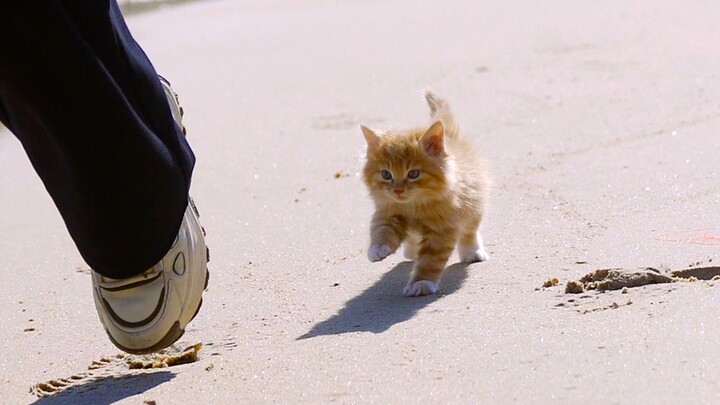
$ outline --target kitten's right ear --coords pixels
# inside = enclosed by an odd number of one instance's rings
[[[444,138],[444,128],[441,121],[436,121],[420,139],[420,141],[424,151],[429,155],[433,157],[441,157],[445,155]]]
[[[362,131],[367,143],[369,152],[374,152],[378,147],[380,142],[380,138],[374,131],[362,125],[361,126]]]

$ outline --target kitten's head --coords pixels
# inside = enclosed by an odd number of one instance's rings
[[[367,143],[367,152],[366,161],[363,171],[363,179],[374,199],[382,203],[398,203],[403,204],[428,202],[442,196],[447,188],[446,163],[447,155],[444,144],[444,129],[442,123],[437,121],[429,129],[395,133],[377,133],[363,126],[361,127]]]

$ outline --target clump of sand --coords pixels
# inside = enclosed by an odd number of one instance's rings
[[[559,280],[556,278],[551,278],[543,283],[542,287],[544,288],[548,288],[556,286],[559,284]]]
[[[577,281],[572,280],[567,283],[565,292],[573,294],[582,293],[589,290],[597,290],[601,291],[618,290],[650,284],[663,283],[669,283],[674,281],[673,277],[662,273],[659,269],[651,267],[643,267],[636,269],[615,268],[607,269],[601,269],[590,272]]]
[[[586,291],[583,284],[577,281],[572,280],[567,282],[566,286],[565,293],[576,294],[582,293]]]
[[[689,279],[694,278],[702,280],[716,280],[720,278],[720,267],[714,266],[716,267],[706,267],[690,268],[683,270],[678,270],[670,273],[675,277]]]
[[[162,368],[194,362],[198,360],[198,352],[202,346],[202,343],[197,343],[182,349],[176,346],[172,346],[159,352],[145,355],[131,355],[124,358],[129,369],[139,369]]]
[[[720,267],[711,267],[693,268],[671,272],[667,269],[662,269],[651,267],[642,267],[637,269],[617,268],[595,270],[582,277],[579,281],[568,281],[565,292],[575,294],[591,290],[607,291],[612,290],[622,290],[625,294],[628,288],[661,283],[684,282],[692,282],[700,280],[716,280],[720,278]]]
[[[596,270],[586,275],[579,280],[585,287],[586,290],[618,290],[625,287],[630,288],[644,285],[662,283],[669,283],[674,281],[672,276],[662,274],[659,269],[651,267],[644,267],[636,269],[628,269],[620,268]]]

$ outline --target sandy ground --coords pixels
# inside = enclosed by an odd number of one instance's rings
[[[196,2],[130,16],[129,25],[158,68],[180,91],[190,138],[199,158],[193,188],[212,251],[212,278],[203,309],[182,340],[186,345],[203,342],[198,362],[152,371],[128,370],[104,335],[93,308],[88,271],[16,140],[8,133],[0,133],[0,286],[0,343],[0,403],[62,404],[155,403],[720,403],[720,282],[705,280],[641,286],[618,291],[565,294],[564,284],[599,268],[665,266],[675,269],[720,264],[720,52],[720,5],[710,1],[573,2],[249,0]],[[363,141],[358,125],[405,127],[427,122],[427,112],[420,93],[429,86],[450,100],[463,131],[492,163],[496,184],[490,212],[483,227],[491,261],[470,266],[450,265],[437,296],[409,299],[400,295],[410,265],[397,255],[371,265],[365,255],[372,206],[357,174]],[[53,396],[38,398],[29,391],[35,384],[64,378],[70,383]],[[539,288],[552,277],[560,280],[557,287]]]

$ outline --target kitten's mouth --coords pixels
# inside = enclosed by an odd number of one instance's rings
[[[387,190],[384,197],[391,201],[401,203],[406,203],[410,201],[409,195],[405,192],[401,193],[392,192],[389,190]]]

